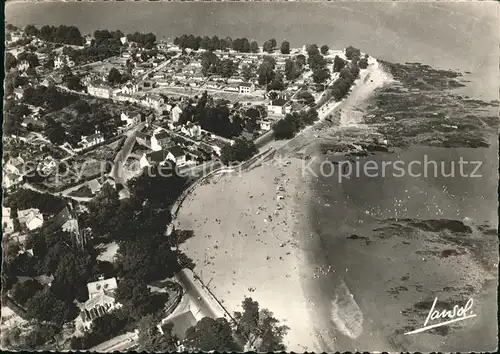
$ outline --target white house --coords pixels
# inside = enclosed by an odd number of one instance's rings
[[[59,55],[54,61],[54,67],[55,69],[59,69],[65,66],[65,65],[69,67],[70,68],[76,65],[75,64],[67,55]]]
[[[201,135],[201,128],[199,125],[187,124],[181,127],[181,133],[182,133],[190,137],[197,137]]]
[[[144,106],[160,111],[161,107],[164,103],[164,99],[159,95],[153,94],[147,94],[142,98],[141,103]]]
[[[138,84],[133,82],[130,82],[126,84],[121,88],[121,92],[129,95],[135,93],[139,90],[139,86]]]
[[[14,230],[13,221],[11,217],[10,218],[11,208],[5,207],[2,206],[2,232],[5,234],[9,234],[13,232]]]
[[[287,105],[288,101],[282,98],[278,98],[278,99],[270,101],[267,107],[268,111],[270,114],[279,115],[284,115],[285,113],[289,113],[290,109],[289,105],[287,110]]]
[[[79,305],[81,311],[79,316],[75,321],[76,328],[80,328],[85,331],[90,330],[93,320],[102,316],[107,313],[108,313],[123,306],[115,300],[115,292],[117,288],[117,281],[115,277],[106,279],[101,276],[98,281],[92,282],[87,284],[89,299],[84,303]]]
[[[13,92],[16,99],[19,100],[23,98],[24,94],[24,90],[22,88],[18,87],[16,88],[15,88]]]
[[[43,215],[40,213],[39,209],[35,209],[31,208],[30,209],[22,210],[18,210],[18,219],[20,224],[25,224],[28,229],[29,230],[33,230],[38,228],[42,226],[44,221]]]
[[[128,114],[122,112],[120,116],[122,122],[123,120],[126,124],[126,127],[129,127],[133,125],[137,124],[141,121],[140,116],[140,114],[138,114],[132,118],[128,116]]]
[[[176,163],[178,165],[182,165],[186,163],[186,154],[183,149],[179,146],[175,146],[168,149],[167,159],[172,161]]]
[[[136,141],[140,144],[149,148],[152,148],[152,138],[154,134],[152,133],[146,133],[139,131],[136,134]]]
[[[166,146],[170,141],[170,134],[166,131],[162,131],[155,133],[151,138],[151,146],[152,150],[157,151],[161,150],[161,149],[166,147]]]
[[[5,172],[3,178],[3,186],[8,189],[15,185],[20,183],[21,181],[22,183],[23,178],[22,176],[14,173],[9,172]]]
[[[81,141],[77,144],[81,147],[78,149],[85,149],[96,145],[100,143],[104,142],[104,135],[97,131],[93,134],[89,136],[82,136]]]
[[[163,165],[167,159],[168,154],[168,150],[161,149],[160,150],[147,153],[144,153],[139,162],[141,168],[147,167],[155,165]]]
[[[24,170],[24,166],[25,162],[23,158],[19,156],[20,157],[14,157],[10,158],[4,166],[4,170],[18,175],[22,175],[25,171]]]
[[[261,120],[260,123],[260,129],[266,131],[272,130],[271,129],[271,121],[267,120]]]
[[[239,88],[234,86],[227,86],[222,90],[229,92],[239,92]]]
[[[26,61],[21,61],[17,66],[18,70],[21,72],[27,71],[30,66],[28,62]]]
[[[90,181],[89,181],[87,185],[91,191],[94,195],[100,191],[101,190],[102,186],[97,179],[95,179]]]
[[[239,84],[239,93],[244,94],[246,94],[251,93],[255,91],[255,85],[252,83],[248,83],[244,82]]]
[[[51,172],[55,170],[57,166],[57,164],[54,158],[50,156],[47,156],[39,163],[37,169],[42,172],[43,175],[48,176]]]
[[[72,241],[81,246],[85,243],[84,234],[81,232],[78,221],[77,216],[70,202],[57,214],[53,220],[53,224],[57,227],[61,228],[62,231],[69,233],[72,237]]]
[[[171,118],[174,123],[177,123],[179,120],[181,113],[182,115],[182,110],[177,104],[176,106],[172,108],[170,114],[171,114]]]
[[[107,85],[103,83],[99,82],[92,82],[94,83],[90,83],[87,87],[87,91],[89,95],[102,98],[109,99],[113,96],[113,90]]]

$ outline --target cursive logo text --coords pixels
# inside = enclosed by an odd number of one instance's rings
[[[437,297],[436,297],[424,323],[424,327],[405,333],[405,335],[420,333],[430,329],[450,324],[455,322],[462,321],[466,319],[476,317],[476,314],[473,314],[471,310],[473,303],[473,299],[469,299],[463,307],[455,305],[452,310],[444,310],[440,311],[435,309],[437,301]],[[439,320],[437,319],[449,320],[435,324],[429,325],[428,326],[429,320]]]

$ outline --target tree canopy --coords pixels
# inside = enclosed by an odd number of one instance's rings
[[[213,319],[208,317],[204,317],[194,326],[187,329],[186,333],[186,337],[184,341],[184,345],[191,350],[204,351],[229,352],[234,351],[241,351],[234,339],[230,325],[225,318],[221,318]]]
[[[287,41],[283,41],[281,45],[281,46],[280,50],[282,54],[290,54],[290,43]]]
[[[221,153],[221,159],[224,164],[228,164],[234,162],[241,162],[246,160],[257,153],[258,151],[253,142],[253,141],[242,138],[238,138],[232,146],[228,144],[223,147]]]
[[[177,349],[176,343],[177,339],[172,332],[173,326],[171,323],[167,324],[162,327],[164,334],[162,334],[156,326],[157,322],[153,315],[147,315],[140,320],[138,328],[139,334],[138,345],[139,343],[139,350],[150,353],[153,352],[175,352]]]
[[[284,337],[290,328],[284,325],[279,325],[279,321],[274,317],[272,312],[266,309],[259,309],[259,305],[257,301],[253,301],[252,298],[246,298],[242,303],[243,312],[235,312],[234,317],[236,324],[235,334],[246,341],[246,350],[260,352],[267,352],[284,351],[286,348],[283,342]]]

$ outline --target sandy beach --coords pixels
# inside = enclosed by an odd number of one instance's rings
[[[290,327],[285,343],[288,351],[318,350],[312,329],[313,325],[308,312],[308,302],[303,294],[298,270],[303,266],[293,229],[295,220],[299,217],[300,208],[296,208],[306,196],[302,191],[303,179],[300,173],[301,160],[290,158],[290,165],[274,161],[253,169],[240,175],[236,173],[217,176],[210,182],[200,186],[186,200],[178,215],[176,227],[194,231],[195,236],[184,243],[180,248],[197,263],[195,270],[230,312],[239,310],[244,297],[251,297],[259,302],[260,306],[270,309],[280,321]],[[277,200],[277,196],[283,196],[283,200]]]

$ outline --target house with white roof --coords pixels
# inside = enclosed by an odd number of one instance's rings
[[[242,94],[246,94],[251,93],[255,91],[255,86],[253,83],[243,82],[241,83],[240,83],[238,87],[239,89],[239,93]]]
[[[168,155],[168,151],[165,149],[160,149],[160,150],[147,153],[144,153],[139,162],[141,168],[148,167],[155,165],[164,165],[166,160],[167,160]]]
[[[9,234],[13,232],[14,232],[13,220],[10,216],[11,210],[11,208],[2,206],[2,232],[5,234]]]
[[[111,87],[101,82],[97,81],[90,83],[87,87],[87,91],[89,95],[102,98],[109,99],[113,96],[113,91]]]
[[[20,72],[24,72],[27,71],[30,66],[28,62],[25,60],[23,61],[21,61],[17,66],[17,67]]]
[[[181,113],[182,115],[182,110],[177,104],[176,106],[172,108],[170,112],[171,118],[173,123],[177,123],[179,120]]]
[[[44,220],[43,216],[40,212],[39,209],[29,208],[31,209],[19,210],[18,211],[18,220],[21,225],[25,224],[28,230],[33,230],[38,228],[42,226],[44,222]]]
[[[15,173],[9,172],[4,171],[3,176],[3,186],[8,189],[22,182],[24,177],[20,175]]]
[[[97,131],[93,134],[89,136],[83,136],[82,135],[81,140],[78,144],[79,148],[74,150],[81,150],[94,146],[103,142],[104,142],[104,136],[98,131]]]
[[[291,108],[287,100],[282,98],[280,98],[270,101],[267,107],[269,113],[272,114],[276,115],[281,116],[287,113],[290,113]]]
[[[139,91],[139,86],[137,83],[131,82],[127,82],[121,89],[121,93],[129,95],[135,93]]]
[[[81,329],[84,331],[90,330],[93,320],[102,316],[105,314],[120,308],[122,305],[115,300],[115,292],[117,288],[117,281],[115,277],[106,279],[102,276],[101,276],[98,281],[92,282],[87,284],[89,299],[84,303],[79,305],[81,311],[75,322],[77,329]]]
[[[14,157],[10,158],[4,166],[4,170],[18,175],[22,175],[24,171],[22,170],[24,170],[23,165],[24,167],[25,162],[23,158],[19,156],[20,157]]]

